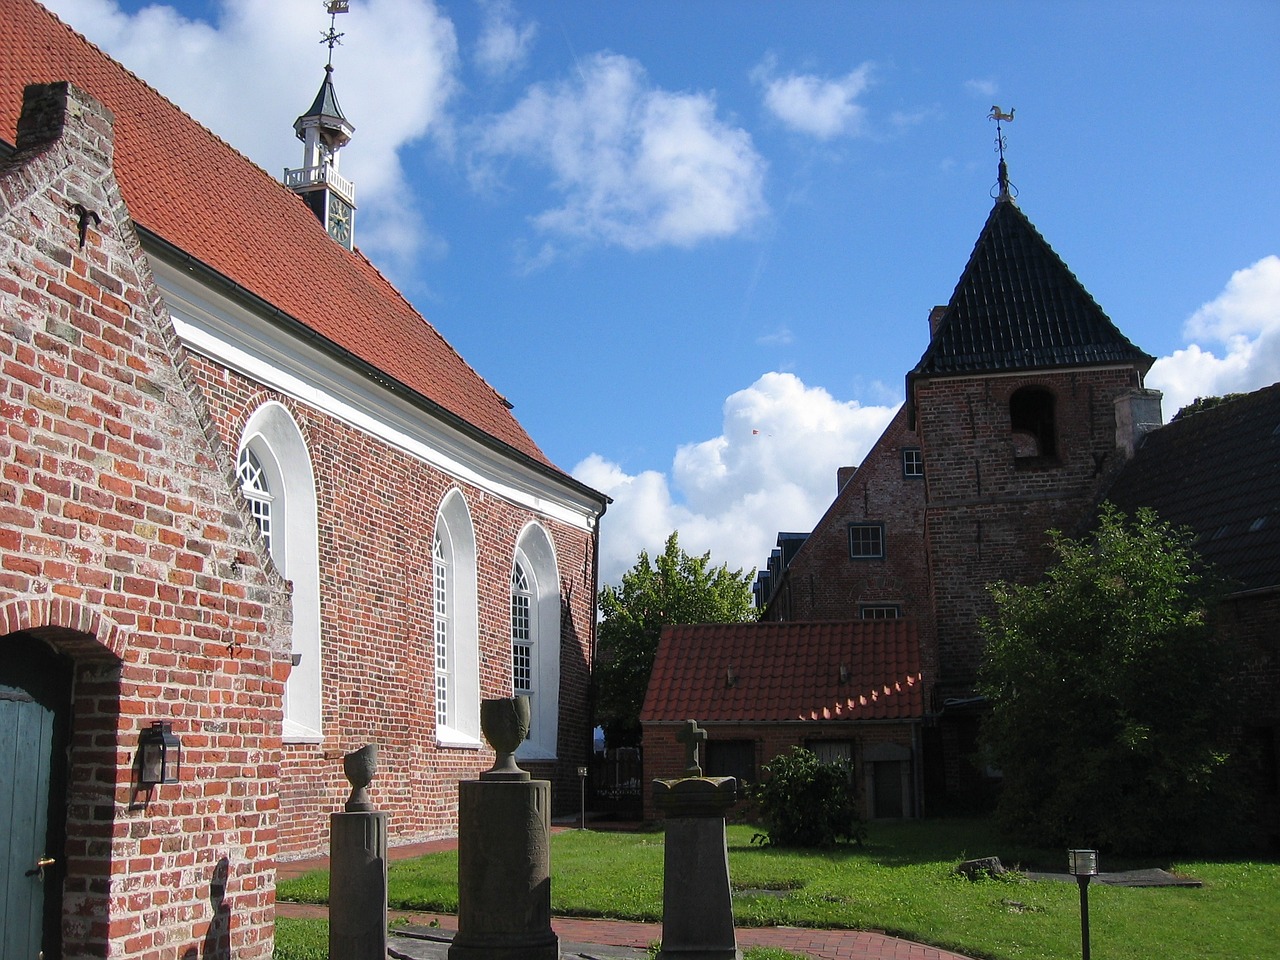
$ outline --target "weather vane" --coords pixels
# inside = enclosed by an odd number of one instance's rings
[[[997,135],[996,140],[996,149],[999,155],[998,172],[998,195],[1001,199],[1017,195],[1016,187],[1012,187],[1009,181],[1004,153],[1006,143],[1001,124],[1006,121],[1013,122],[1016,108],[1011,108],[1008,113],[1004,113],[999,105],[993,105],[987,118],[996,122]]]
[[[322,34],[321,42],[328,44],[329,52],[328,63],[331,67],[334,46],[340,44],[340,39],[346,34],[336,31],[336,14],[349,12],[349,0],[325,0],[325,7],[330,16],[330,26],[327,32]]]

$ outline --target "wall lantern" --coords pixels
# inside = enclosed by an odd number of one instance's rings
[[[1098,854],[1096,850],[1070,849],[1068,853],[1069,861],[1069,872],[1076,877],[1080,889],[1082,960],[1090,960],[1090,945],[1088,903],[1088,886],[1091,878],[1098,874]]]
[[[170,722],[154,721],[149,728],[143,730],[138,737],[139,779],[144,786],[178,782],[181,763],[181,740],[172,731]]]

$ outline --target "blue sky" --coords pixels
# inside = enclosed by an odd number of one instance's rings
[[[779,530],[809,530],[834,495],[836,466],[858,463],[902,399],[904,376],[926,347],[928,309],[948,300],[991,206],[996,164],[991,105],[1017,110],[1004,132],[1018,203],[1124,333],[1158,360],[1148,383],[1165,391],[1165,417],[1194,396],[1255,388],[1280,380],[1280,5],[1269,0],[1020,3],[653,0],[647,2],[352,0],[334,58],[337,93],[356,134],[340,161],[359,194],[356,242],[484,377],[515,404],[515,413],[555,463],[615,498],[602,526],[602,576],[609,581],[678,527],[683,546],[736,568],[761,565]],[[322,0],[211,0],[152,5],[127,0],[48,0],[51,9],[271,173],[302,163],[291,127],[323,79],[325,16]]]

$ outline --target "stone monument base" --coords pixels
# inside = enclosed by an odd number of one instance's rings
[[[387,833],[388,815],[383,812],[337,812],[330,815],[331,849],[329,924],[330,960],[385,960],[387,953]]]
[[[482,780],[459,783],[459,898],[458,931],[449,949],[449,960],[559,960],[559,941],[551,926],[550,869],[550,782],[537,780]]]

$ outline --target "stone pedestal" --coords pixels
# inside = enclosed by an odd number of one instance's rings
[[[329,921],[329,960],[387,960],[387,814],[379,812],[337,812],[330,815],[331,855]]]
[[[551,926],[550,853],[550,785],[549,781],[484,779],[459,783],[459,899],[458,930],[449,950],[449,960],[558,960],[559,941]]]
[[[690,778],[653,782],[655,805],[666,817],[665,834],[662,948],[657,960],[742,960],[734,929],[725,822],[725,815],[736,799],[736,778]]]

